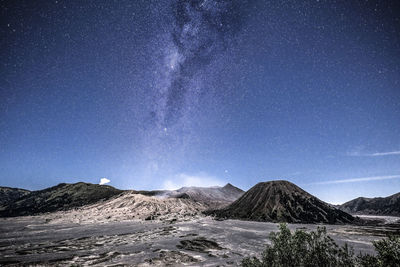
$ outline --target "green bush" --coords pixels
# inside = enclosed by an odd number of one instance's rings
[[[358,260],[360,266],[377,267],[400,267],[400,236],[389,236],[388,238],[373,242],[377,254],[376,256],[366,255],[359,255]]]
[[[293,232],[289,230],[286,224],[280,224],[279,228],[280,232],[270,234],[271,245],[267,245],[260,259],[254,257],[243,259],[242,266],[247,267],[296,267],[300,266],[309,267],[325,267],[346,267],[356,266],[369,267],[389,267],[400,266],[400,237],[391,237],[373,243],[377,252],[377,256],[367,255],[360,255],[356,258],[352,249],[346,245],[339,247],[331,237],[327,235],[325,227],[320,227],[315,231],[307,232],[300,230]]]
[[[367,255],[359,255],[357,259],[358,266],[373,267],[379,267],[382,265],[379,265],[377,257],[371,255],[365,254]]]

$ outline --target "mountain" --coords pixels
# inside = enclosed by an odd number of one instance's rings
[[[40,213],[67,210],[96,203],[101,200],[106,200],[124,192],[143,195],[149,197],[153,196],[159,199],[157,201],[151,198],[146,198],[142,199],[144,207],[148,204],[157,207],[158,205],[161,211],[165,206],[162,199],[181,199],[180,201],[170,200],[164,201],[174,209],[187,212],[198,211],[202,211],[208,208],[221,208],[231,203],[242,195],[245,192],[229,183],[223,187],[184,187],[177,190],[133,191],[125,191],[116,189],[110,186],[85,183],[80,182],[75,184],[68,184],[64,183],[42,190],[29,192],[28,190],[0,187],[0,199],[5,199],[0,206],[0,217],[31,215]],[[149,208],[144,214],[152,214],[152,209]],[[132,196],[132,198],[138,198],[138,196]],[[193,209],[189,207],[193,205]]]
[[[360,197],[353,200],[347,202],[339,206],[340,209],[346,212],[353,214],[378,215],[383,215],[400,216],[400,193],[399,193],[386,197],[368,198]]]
[[[101,201],[72,210],[62,211],[46,214],[46,217],[52,222],[72,223],[93,222],[119,221],[128,220],[152,220],[171,221],[193,219],[194,216],[199,215],[208,207],[191,199],[175,198],[163,198],[139,194],[134,191],[126,191],[121,194],[106,201]]]
[[[230,184],[228,184],[223,187],[184,187],[177,190],[169,190],[137,191],[133,190],[125,191],[121,194],[105,201],[100,201],[93,204],[86,205],[76,209],[56,212],[46,215],[49,220],[53,222],[69,222],[73,223],[92,222],[118,221],[125,220],[154,220],[169,221],[193,219],[197,215],[201,216],[202,212],[211,208],[222,207],[231,203],[242,195],[244,191]]]
[[[243,219],[248,220],[278,222],[301,223],[327,223],[331,224],[342,223],[348,223],[354,221],[354,217],[342,211],[337,209],[313,196],[292,183],[287,181],[279,180],[259,183],[250,189],[237,200],[225,208],[208,212],[206,214],[213,214],[221,218]]]
[[[175,191],[179,194],[174,197],[186,197],[191,199],[197,202],[203,203],[211,208],[216,208],[226,206],[233,202],[243,195],[244,191],[228,183],[223,187],[184,187]]]
[[[217,208],[221,208],[228,205],[239,198],[244,192],[244,191],[228,183],[223,187],[216,186],[214,187],[183,187],[179,189],[175,190],[169,190],[147,191],[136,191],[137,193],[142,194],[147,196],[151,196],[169,198],[180,198],[191,199],[196,202],[203,204],[210,208],[216,209]]]
[[[0,207],[0,216],[3,217],[14,216],[31,215],[46,212],[51,212],[61,210],[65,210],[85,205],[94,203],[98,201],[108,199],[123,192],[110,186],[92,184],[80,182],[81,183],[69,184],[64,183],[43,190],[33,191],[30,193],[4,206]]]
[[[25,196],[31,192],[28,190],[17,188],[4,187],[0,187],[0,206],[3,206],[24,196]]]

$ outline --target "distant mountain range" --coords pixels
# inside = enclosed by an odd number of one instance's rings
[[[110,186],[85,183],[67,184],[63,183],[43,190],[31,191],[16,188],[0,187],[0,217],[31,215],[50,212],[78,209],[73,215],[79,221],[84,221],[86,216],[92,218],[99,218],[107,213],[116,220],[127,218],[145,219],[150,218],[167,218],[169,214],[176,213],[181,217],[203,213],[225,219],[238,219],[275,222],[304,223],[326,223],[331,224],[352,223],[359,220],[349,214],[400,215],[400,193],[386,198],[358,198],[337,207],[321,201],[289,181],[281,181],[260,182],[246,192],[230,184],[220,187],[184,187],[177,190],[162,190],[148,191],[120,190]]]
[[[179,189],[175,190],[168,190],[146,191],[136,191],[137,193],[149,196],[161,197],[174,198],[181,198],[190,199],[194,201],[205,205],[210,208],[221,208],[228,205],[237,199],[244,194],[244,191],[228,183],[222,187],[217,186],[211,187],[183,187]]]
[[[151,196],[161,199],[167,198],[182,199],[187,199],[184,205],[191,205],[197,207],[201,207],[200,211],[210,208],[218,208],[226,206],[241,196],[245,192],[229,183],[223,187],[186,187],[176,190],[135,191],[133,190],[120,190],[107,185],[101,185],[79,182],[81,183],[69,184],[64,183],[43,190],[31,191],[16,188],[0,187],[0,216],[4,217],[30,215],[49,212],[72,209],[107,200],[123,193],[130,193]],[[161,200],[153,203],[160,204]],[[185,208],[185,210],[190,210],[190,208]],[[200,203],[200,206],[195,203]]]
[[[386,197],[368,198],[360,197],[350,201],[338,206],[338,208],[344,211],[352,214],[375,215],[383,215],[400,216],[400,193],[399,193]]]
[[[260,221],[278,222],[301,223],[327,223],[331,224],[344,223],[350,223],[354,221],[354,217],[322,201],[303,190],[291,182],[285,181],[271,181],[259,183],[250,189],[241,197],[225,208],[218,210],[208,212],[208,214],[213,214],[221,218],[242,219]]]

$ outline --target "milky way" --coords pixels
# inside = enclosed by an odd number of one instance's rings
[[[172,3],[172,8],[174,20],[170,36],[170,44],[165,52],[165,71],[168,72],[168,80],[160,88],[155,110],[153,114],[158,125],[165,129],[178,122],[187,107],[191,106],[192,97],[197,97],[199,90],[204,90],[201,84],[191,84],[195,75],[202,69],[211,65],[218,55],[228,48],[240,26],[239,6],[235,5],[232,1],[187,1],[183,0]]]
[[[172,20],[165,34],[160,35],[156,43],[161,50],[161,56],[156,59],[160,61],[154,64],[156,69],[154,78],[156,82],[153,89],[153,108],[150,114],[152,125],[145,133],[146,137],[145,148],[149,157],[149,164],[156,169],[161,168],[160,164],[171,165],[171,157],[176,156],[179,151],[182,158],[188,139],[194,138],[190,125],[197,117],[201,111],[198,104],[203,98],[207,97],[207,93],[214,85],[209,82],[218,76],[218,64],[224,57],[227,51],[234,46],[242,27],[247,1],[194,1],[180,0],[172,3],[167,10]],[[174,158],[174,166],[178,163]]]

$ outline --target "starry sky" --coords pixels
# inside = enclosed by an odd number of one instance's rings
[[[2,1],[0,28],[0,185],[37,190],[60,183],[110,181],[110,185],[125,189],[170,189],[189,185],[200,186],[223,185],[228,182],[247,190],[258,182],[279,179],[289,180],[325,201],[339,203],[361,196],[385,196],[400,192],[400,5],[394,1],[263,1],[259,0],[65,1]]]

